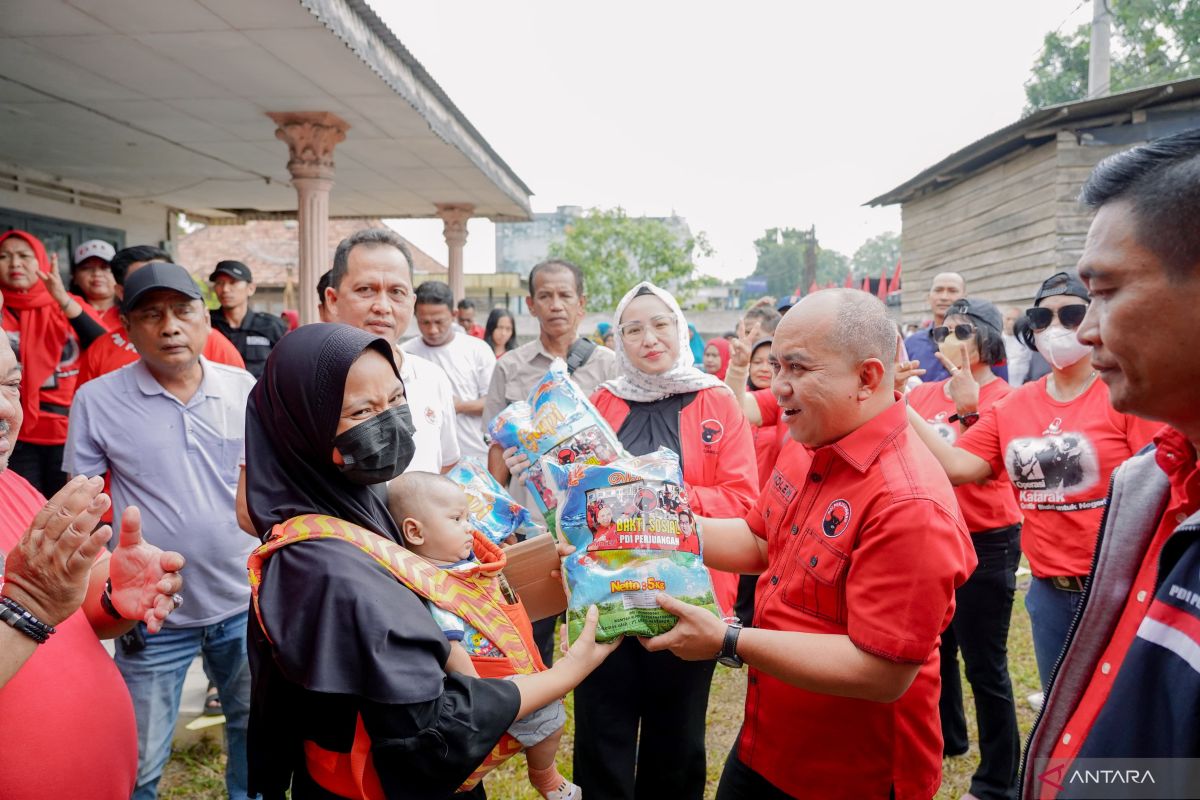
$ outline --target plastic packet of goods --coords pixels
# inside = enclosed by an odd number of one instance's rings
[[[567,616],[569,639],[574,642],[583,627],[588,607],[594,604],[600,609],[596,640],[608,642],[622,635],[649,637],[671,630],[678,618],[657,606],[656,596],[660,591],[720,616],[709,572],[703,563],[700,536],[682,482],[679,458],[673,451],[662,448],[642,457],[627,456],[605,465],[578,464],[546,467],[557,492],[559,534],[577,550],[563,560],[562,575],[568,599]]]
[[[525,481],[550,530],[555,531],[555,495],[545,475],[546,464],[606,464],[627,455],[612,429],[583,392],[570,378],[564,360],[555,358],[546,375],[531,392],[528,401],[516,401],[500,412],[490,424],[489,435],[503,448],[515,447],[526,455],[532,465],[526,474]]]
[[[493,543],[500,544],[515,534],[526,538],[545,533],[545,529],[535,522],[529,510],[517,503],[480,462],[470,456],[460,460],[446,475],[464,490],[468,498],[468,510],[477,528]]]

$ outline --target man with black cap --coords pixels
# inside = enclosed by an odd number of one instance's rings
[[[271,350],[288,330],[282,319],[273,315],[254,311],[249,308],[249,298],[254,294],[256,289],[250,269],[241,261],[225,260],[218,263],[209,277],[221,307],[211,312],[211,326],[230,339],[244,359],[246,367],[256,378],[260,377]]]
[[[94,476],[110,472],[114,514],[119,516],[128,505],[139,507],[146,541],[181,552],[192,566],[187,603],[176,611],[160,633],[119,643],[115,658],[132,698],[138,729],[138,777],[133,799],[153,798],[170,750],[184,677],[195,656],[202,652],[219,691],[226,720],[226,782],[230,797],[246,797],[246,740],[250,684],[245,641],[249,592],[244,564],[255,543],[237,529],[235,495],[243,454],[245,407],[254,379],[247,371],[211,362],[201,355],[211,327],[197,284],[182,266],[158,262],[147,264],[125,280],[121,319],[141,360],[82,386],[72,407],[63,467],[71,474]]]

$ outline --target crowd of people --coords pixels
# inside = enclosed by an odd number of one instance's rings
[[[1082,201],[1096,212],[1077,268],[1047,274],[1028,307],[999,307],[950,270],[932,278],[926,323],[906,335],[878,298],[849,288],[754,304],[731,333],[706,341],[665,288],[639,282],[591,337],[579,332],[588,305],[584,273],[572,262],[552,258],[531,269],[525,305],[539,332],[522,344],[510,309],[489,308],[485,322],[442,281],[413,284],[411,254],[390,229],[363,229],[342,240],[317,290],[321,323],[298,327],[255,308],[252,270],[233,258],[213,265],[208,276],[218,307],[207,309],[198,279],[158,247],[85,242],[75,251],[68,284],[40,239],[22,230],[0,234],[0,510],[0,723],[21,729],[25,758],[0,762],[0,795],[153,799],[169,756],[187,668],[200,656],[223,716],[230,798],[483,798],[488,770],[525,749],[531,785],[548,800],[703,797],[707,780],[705,722],[715,664],[748,668],[744,718],[716,790],[719,800],[802,797],[931,798],[940,788],[942,761],[969,748],[959,656],[974,699],[980,759],[965,798],[1070,797],[1072,789],[1040,778],[1092,757],[1200,757],[1200,535],[1200,357],[1191,343],[1200,284],[1200,130],[1137,146],[1103,160],[1083,187]],[[510,403],[526,399],[557,358],[633,456],[666,448],[676,453],[723,619],[662,594],[656,601],[680,621],[654,639],[596,643],[594,613],[576,642],[555,654],[557,619],[531,620],[499,574],[506,552],[472,533],[461,491],[442,475],[472,457],[533,514],[525,457],[488,439],[488,423]],[[1022,758],[1007,643],[1023,556],[1032,574],[1025,598],[1038,670],[1040,714]],[[555,759],[568,692],[574,691],[573,769],[564,778]],[[1157,782],[1186,788],[1190,773],[1164,768]]]

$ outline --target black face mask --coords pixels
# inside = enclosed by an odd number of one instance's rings
[[[366,485],[383,483],[401,474],[411,461],[415,450],[413,435],[414,429],[409,408],[406,404],[391,408],[337,436],[334,440],[334,445],[340,453],[344,462],[339,468],[344,476],[356,483]]]

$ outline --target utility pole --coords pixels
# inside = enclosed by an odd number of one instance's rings
[[[816,281],[817,261],[817,238],[815,230],[815,225],[812,225],[806,236],[804,263],[803,283],[800,289],[802,293],[807,293],[809,289]]]
[[[1111,14],[1108,4],[1109,0],[1093,0],[1093,16],[1091,30],[1088,77],[1088,99],[1110,95],[1110,50]]]

